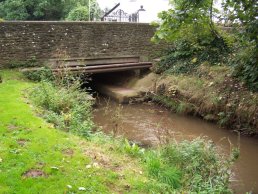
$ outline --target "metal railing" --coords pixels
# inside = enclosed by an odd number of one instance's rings
[[[139,14],[137,13],[129,14],[124,11],[120,9],[108,15],[103,17],[103,21],[116,22],[139,22]]]

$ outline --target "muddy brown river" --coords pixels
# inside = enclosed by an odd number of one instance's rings
[[[205,136],[215,142],[217,146],[219,146],[223,152],[228,153],[230,149],[230,143],[236,146],[238,145],[238,135],[227,130],[219,128],[219,126],[202,120],[195,117],[180,115],[171,112],[163,107],[150,103],[124,105],[120,105],[112,101],[103,98],[97,103],[97,107],[94,112],[94,119],[95,123],[102,127],[103,131],[109,133],[111,132],[117,135],[122,135],[131,140],[145,146],[154,146],[168,139],[163,137],[175,138],[176,140],[189,139],[200,136]],[[235,193],[244,193],[249,192],[258,194],[258,139],[240,136],[240,156],[233,169],[234,174],[231,185]]]

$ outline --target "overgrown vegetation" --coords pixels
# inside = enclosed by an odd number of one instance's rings
[[[37,72],[41,79],[40,83],[30,92],[30,95],[34,104],[40,107],[44,110],[43,112],[43,116],[48,122],[53,123],[55,127],[62,129],[66,131],[71,131],[77,134],[88,138],[94,126],[92,120],[91,112],[92,103],[90,95],[85,92],[81,87],[81,83],[72,77],[67,78],[66,74],[64,77],[54,76],[49,76],[45,73],[51,73],[48,71],[40,71],[42,72]],[[35,78],[33,75],[29,77]],[[48,77],[44,77],[47,75]]]
[[[171,0],[170,2],[173,7],[167,11],[163,11],[159,15],[161,22],[153,39],[155,41],[164,40],[171,44],[171,48],[158,64],[156,67],[156,72],[161,73],[165,71],[170,74],[191,74],[196,72],[197,67],[204,63],[208,63],[211,65],[218,65],[225,64],[230,66],[234,71],[233,75],[245,83],[251,90],[258,91],[258,66],[257,55],[258,51],[257,36],[257,4],[254,0],[242,1],[225,1],[222,5],[224,11],[222,14],[218,9],[214,9],[214,0],[189,1],[185,0]],[[231,32],[224,31],[223,27],[217,26],[213,23],[214,18],[222,18],[223,13],[223,21],[231,21]]]
[[[207,193],[232,193],[228,187],[229,183],[229,179],[231,172],[227,170],[238,157],[238,150],[233,150],[230,159],[222,158],[218,155],[214,144],[211,142],[201,138],[198,138],[192,141],[172,142],[170,144],[163,146],[160,150],[148,153],[147,159],[146,160],[148,172],[151,176],[157,177],[163,183],[167,184],[175,189],[179,189],[180,192]]]
[[[54,77],[51,69],[47,67],[41,67],[40,69],[33,71],[25,71],[24,70],[23,75],[30,80],[34,81],[38,81],[39,82],[45,80],[50,81],[54,81],[55,79]],[[21,65],[17,66],[17,67],[21,67],[19,66]]]
[[[42,65],[42,64],[39,63],[35,57],[32,57],[26,61],[23,62],[17,61],[15,59],[9,62],[6,66],[6,68],[14,69],[17,68],[23,68],[38,67]]]

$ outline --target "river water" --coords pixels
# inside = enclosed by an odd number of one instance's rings
[[[200,136],[205,136],[213,141],[216,145],[220,147],[223,152],[228,153],[230,149],[230,144],[237,146],[239,141],[239,136],[235,133],[220,128],[216,125],[195,117],[180,115],[171,112],[165,108],[151,103],[120,105],[113,101],[108,100],[101,97],[97,104],[97,107],[94,112],[94,119],[95,123],[102,127],[103,131],[107,133],[113,132],[117,135],[122,135],[130,140],[146,146],[154,146],[160,143],[167,141],[167,138],[175,138],[176,140],[189,139]],[[247,192],[258,193],[258,139],[240,136],[240,156],[233,169],[234,175],[231,186],[236,193],[245,193]]]

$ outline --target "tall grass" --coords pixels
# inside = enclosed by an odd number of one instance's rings
[[[179,143],[175,141],[159,149],[158,152],[153,152],[146,158],[147,169],[150,175],[155,177],[162,182],[167,184],[176,189],[180,189],[181,192],[206,193],[231,193],[229,186],[229,181],[231,174],[230,168],[232,164],[238,156],[236,149],[228,159],[217,152],[216,146],[212,142],[202,138],[198,138],[191,141],[183,141]]]
[[[146,156],[146,165],[148,173],[148,174],[162,183],[167,184],[172,190],[177,189],[181,187],[181,183],[182,175],[181,170],[180,170],[175,166],[170,165],[172,166],[167,165],[163,159],[157,153],[153,152],[149,152]]]

